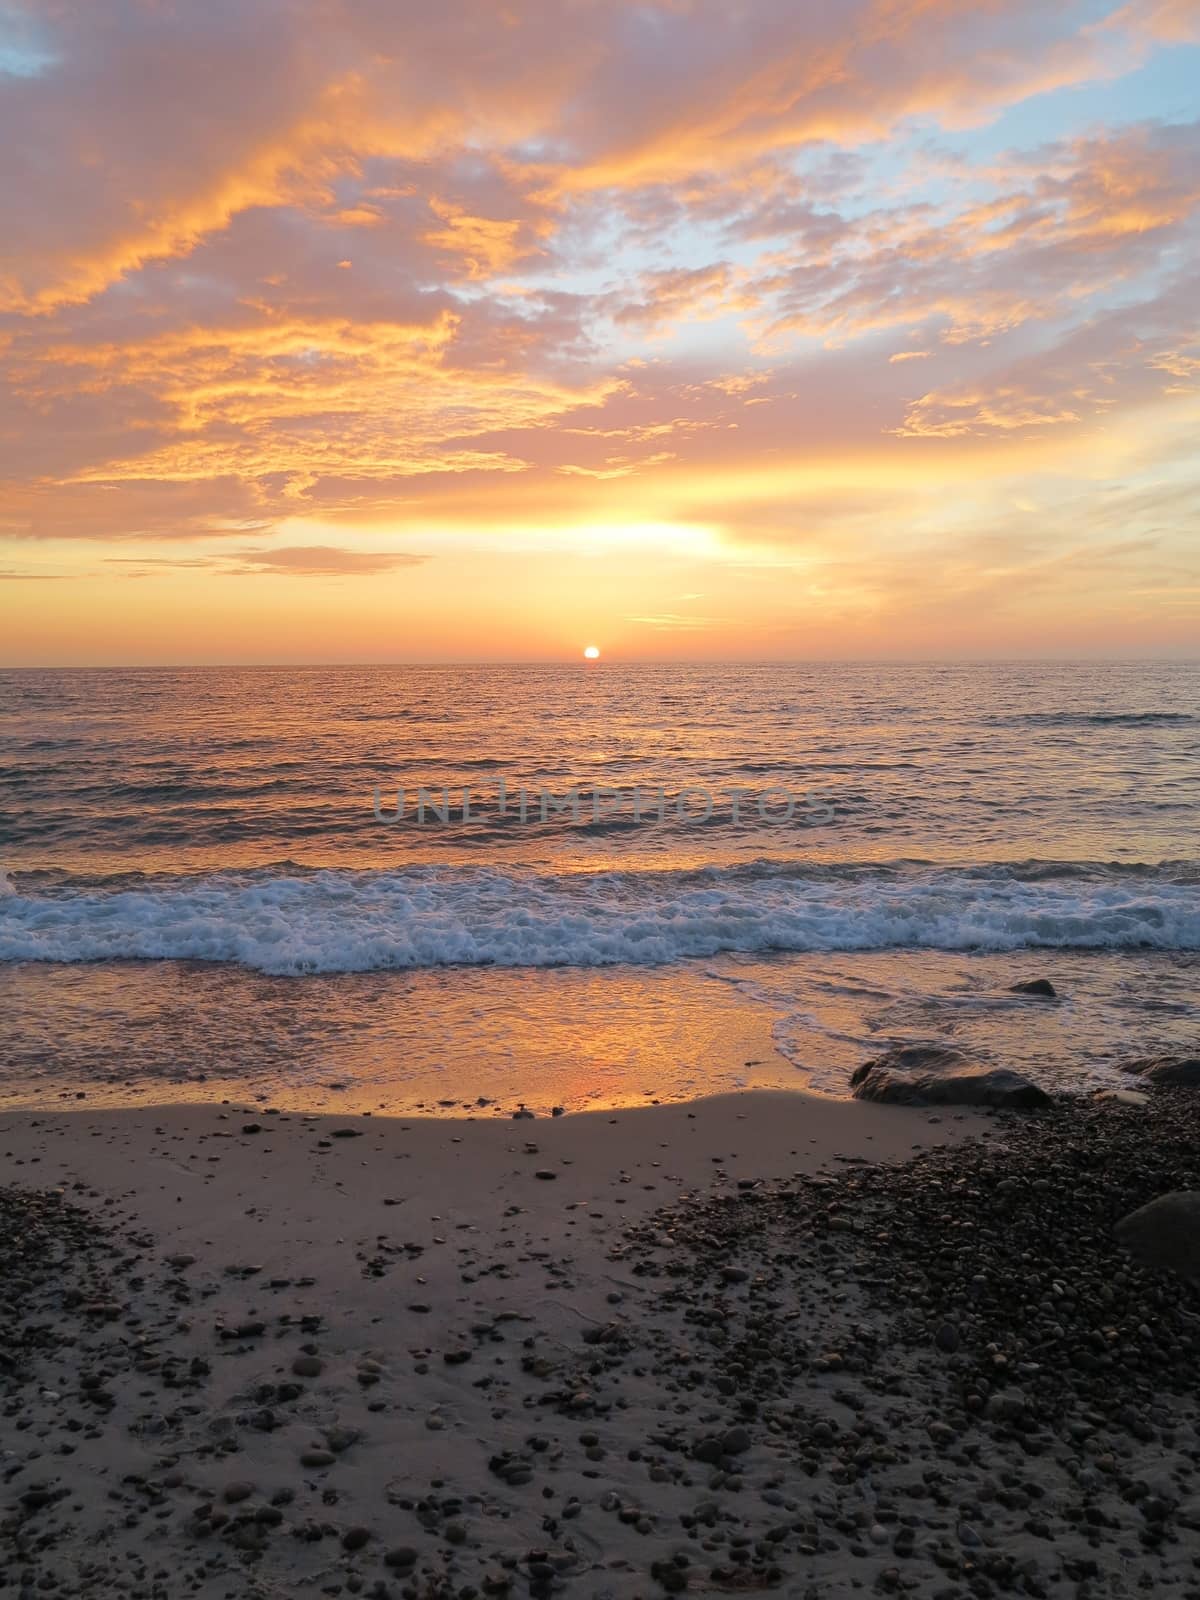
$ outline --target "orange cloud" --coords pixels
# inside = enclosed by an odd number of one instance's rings
[[[442,180],[473,151],[492,150],[533,207],[607,189],[722,171],[811,140],[872,138],[914,113],[956,124],[1029,95],[1117,70],[1119,37],[1079,28],[1068,5],[1061,16],[1028,0],[967,10],[947,0],[848,0],[843,6],[799,13],[791,0],[762,0],[751,27],[717,0],[641,7],[630,0],[578,0],[567,27],[557,4],[535,0],[505,20],[479,0],[434,9],[411,0],[356,5],[296,0],[282,24],[272,10],[249,7],[200,13],[116,6],[42,15],[57,65],[43,76],[19,81],[10,96],[16,184],[38,203],[7,214],[9,241],[0,262],[0,307],[38,311],[89,298],[151,262],[179,257],[253,207],[321,205],[375,157],[429,164],[446,217],[446,246],[483,265],[506,257],[508,224],[468,211]],[[339,208],[356,225],[370,213],[360,203]],[[129,138],[130,110],[146,137]]]
[[[130,568],[129,576],[144,576],[155,570],[192,570],[206,568],[231,575],[260,574],[326,578],[370,576],[422,564],[430,558],[426,555],[380,550],[361,551],[326,545],[306,545],[240,549],[226,554],[189,559],[174,557],[108,557],[108,563]]]
[[[452,257],[460,258],[467,278],[478,280],[496,276],[511,270],[530,253],[531,246],[519,243],[524,224],[521,219],[503,220],[469,215],[460,207],[433,196],[429,202],[430,208],[445,224],[443,228],[426,231],[424,241]]]
[[[681,562],[721,561],[747,585],[741,613],[772,629],[785,623],[747,595],[790,560],[815,564],[791,600],[858,618],[913,599],[887,539],[946,550],[942,626],[964,596],[999,605],[1000,582],[980,577],[984,525],[1004,522],[1018,480],[1095,475],[1094,462],[1166,460],[1182,476],[1196,394],[1195,257],[1200,240],[1200,125],[1132,120],[1119,100],[1123,72],[1153,66],[1193,35],[1196,6],[1177,0],[1047,6],[1039,0],[848,0],[837,6],[690,0],[535,0],[499,11],[489,0],[292,0],[280,7],[31,4],[39,44],[24,75],[6,74],[0,289],[0,542],[44,545],[58,561],[145,573],[141,593],[190,561],[214,577],[277,574],[260,604],[340,576],[398,573],[434,542],[580,540],[605,550],[629,527],[661,542],[658,588],[614,601],[613,622],[643,633],[698,632],[671,597],[713,586]],[[1068,95],[1022,112],[1031,97],[1104,81],[1121,113],[1080,130]],[[436,587],[454,562],[441,560],[397,583]],[[37,575],[41,566],[0,550],[0,571]],[[1006,147],[978,131],[1003,112]],[[1085,517],[1063,512],[1064,545]],[[1038,144],[1049,120],[1072,131]]]

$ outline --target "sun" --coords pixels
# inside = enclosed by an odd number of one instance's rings
[[[590,661],[594,661],[599,659],[601,653],[599,647],[595,645],[588,645],[583,652],[584,658]]]

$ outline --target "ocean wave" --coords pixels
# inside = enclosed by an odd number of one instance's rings
[[[1128,726],[1137,727],[1160,725],[1166,726],[1191,724],[1199,720],[1193,713],[1172,711],[1110,712],[1092,712],[1056,711],[1019,713],[1011,717],[993,719],[1012,724],[1040,727]]]
[[[64,887],[28,894],[26,885],[0,884],[0,961],[194,960],[231,963],[275,975],[417,969],[453,965],[525,967],[664,964],[734,952],[889,950],[1148,949],[1200,951],[1200,913],[1192,874],[1163,870],[1023,873],[1010,868],[921,868],[898,866],[835,871],[760,866],[678,872],[613,872],[551,876],[487,869],[415,868],[361,872],[219,874],[109,889]]]

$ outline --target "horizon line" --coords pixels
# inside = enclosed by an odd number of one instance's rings
[[[63,663],[0,663],[0,673],[27,672],[117,672],[386,670],[402,668],[475,668],[496,667],[534,669],[574,667],[593,672],[615,667],[675,668],[686,667],[776,668],[811,666],[1062,666],[1078,665],[1141,666],[1200,665],[1200,652],[1188,655],[1132,656],[842,656],[772,658],[709,657],[681,658],[613,657],[588,660],[573,656],[543,659],[515,658],[457,658],[344,661],[239,661]]]

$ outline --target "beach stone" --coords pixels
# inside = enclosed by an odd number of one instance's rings
[[[985,1404],[985,1414],[990,1420],[1011,1421],[1021,1416],[1026,1406],[1025,1395],[1019,1390],[1000,1390],[990,1395]]]
[[[418,1559],[418,1552],[415,1548],[407,1546],[398,1546],[391,1549],[385,1554],[384,1561],[386,1566],[395,1569],[404,1569],[412,1567]]]
[[[1113,1089],[1099,1092],[1095,1097],[1099,1102],[1111,1102],[1124,1105],[1139,1107],[1144,1107],[1150,1104],[1150,1096],[1142,1091],[1121,1089]]]
[[[1142,1264],[1168,1270],[1194,1283],[1200,1283],[1200,1191],[1180,1190],[1159,1197],[1117,1221],[1114,1230],[1115,1238],[1125,1250]]]
[[[1121,1069],[1140,1078],[1145,1082],[1166,1087],[1200,1088],[1200,1056],[1165,1056],[1141,1058],[1123,1064]]]
[[[1049,1105],[1049,1096],[1028,1078],[1008,1068],[998,1068],[975,1062],[951,1046],[901,1045],[859,1065],[850,1079],[854,1098],[890,1104],[958,1104],[1031,1109]]]
[[[1057,992],[1050,980],[1043,978],[1039,978],[1017,983],[1010,986],[1010,992],[1023,995],[1047,998],[1057,998]]]
[[[324,1369],[324,1362],[318,1357],[310,1355],[302,1355],[295,1358],[290,1369],[295,1376],[310,1378],[320,1376]]]

